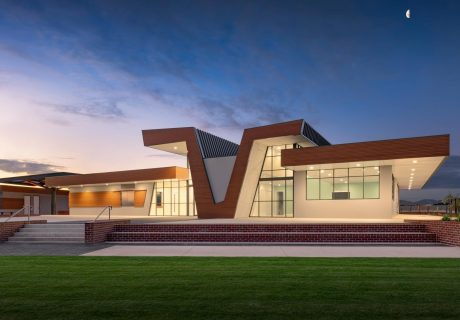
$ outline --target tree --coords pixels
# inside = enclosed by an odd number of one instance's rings
[[[452,212],[458,212],[460,208],[460,206],[459,195],[455,196],[451,193],[448,194],[448,195],[444,197],[443,202],[444,204],[448,205],[449,211]]]

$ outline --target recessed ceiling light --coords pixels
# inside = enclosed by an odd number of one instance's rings
[[[106,183],[105,186],[108,186],[110,184]]]
[[[411,176],[415,175],[413,174],[415,173],[410,173]]]
[[[319,172],[323,173],[326,171],[322,170]]]
[[[358,167],[360,167],[362,165],[359,163],[355,165]]]
[[[416,164],[418,161],[417,160],[413,160],[412,163]]]
[[[375,166],[374,169],[377,170],[380,168],[377,166]]]
[[[412,168],[411,171],[416,171],[416,169],[414,168]]]
[[[330,174],[329,172],[328,176],[332,176],[331,172]]]
[[[312,170],[315,168],[312,166],[310,166],[309,169]]]

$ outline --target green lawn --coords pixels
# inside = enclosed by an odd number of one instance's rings
[[[313,259],[291,258],[118,258],[93,257],[0,257],[0,319],[197,319],[415,319],[460,319],[460,260],[448,259]]]

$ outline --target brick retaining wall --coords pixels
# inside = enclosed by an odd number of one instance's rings
[[[431,243],[436,241],[436,234],[427,232],[425,225],[420,224],[388,223],[368,224],[364,223],[360,224],[165,224],[148,224],[116,225],[108,236],[107,241],[120,242],[215,242],[223,243],[278,242],[295,243],[312,242],[363,243],[367,242],[374,243],[405,243]]]
[[[11,221],[7,222],[0,222],[0,242],[5,241],[7,241],[9,237],[13,236],[16,232],[24,226],[24,225],[30,223],[27,221]],[[46,224],[48,220],[33,220],[29,222],[31,223],[29,224]]]
[[[93,222],[89,222],[85,223],[85,243],[90,244],[105,242],[107,239],[107,235],[112,232],[115,226],[118,225],[130,224],[130,220],[121,220],[104,220]]]
[[[454,221],[443,221],[437,220],[433,221],[423,220],[405,220],[409,223],[424,225],[426,227],[427,231],[436,234],[437,238],[437,241],[443,243],[458,246],[460,246],[460,222]]]
[[[426,232],[425,226],[421,225],[402,223],[365,223],[333,224],[329,223],[319,224],[296,224],[292,223],[288,224],[200,224],[168,224],[162,223],[160,224],[136,224],[115,226],[113,232],[243,232],[247,232],[251,233],[256,232],[333,232],[339,233],[344,232],[391,232],[395,233],[400,232]]]
[[[140,232],[114,232],[109,234],[108,241],[121,242],[196,242],[223,243],[244,243],[248,242],[261,243],[273,242],[286,243],[322,243],[404,243],[428,243],[435,242],[436,238],[435,234],[429,233],[386,233],[382,232],[370,233],[286,233],[250,233],[246,232],[240,233],[232,232],[228,233],[222,232],[194,232],[190,233],[184,232],[177,232],[173,233],[169,232],[164,233],[152,232],[148,233]]]

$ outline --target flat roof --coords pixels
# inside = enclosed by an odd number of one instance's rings
[[[393,165],[393,173],[402,188],[413,189],[422,188],[449,155],[449,135],[437,135],[433,136],[406,138],[389,140],[373,141],[294,149],[282,150],[281,165],[289,169],[298,171],[305,170],[328,169],[341,167]]]
[[[33,175],[17,176],[2,178],[0,178],[0,183],[15,184],[19,185],[34,186],[44,186],[46,178],[60,176],[66,176],[73,175],[76,173],[64,172],[49,172],[51,173],[35,174]]]
[[[167,167],[143,169],[123,171],[109,172],[100,173],[82,174],[46,178],[45,182],[47,186],[60,187],[79,185],[114,183],[121,183],[134,182],[149,181],[171,179],[188,179],[189,175],[189,170],[183,167],[171,166],[172,167]]]

